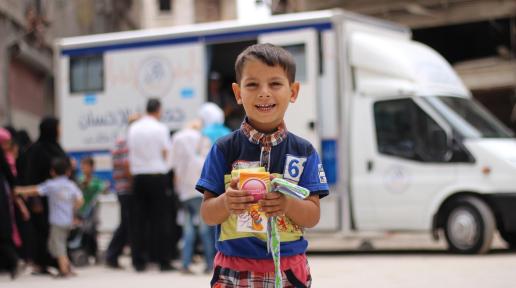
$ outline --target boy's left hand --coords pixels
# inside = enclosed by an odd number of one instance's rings
[[[284,216],[287,212],[290,205],[290,201],[295,199],[290,199],[284,195],[280,193],[276,192],[265,193],[265,197],[258,202],[261,207],[260,210],[266,213],[267,217],[278,216]]]

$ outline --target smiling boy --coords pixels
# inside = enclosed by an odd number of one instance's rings
[[[214,266],[215,270],[211,283],[212,287],[274,287],[274,265],[271,254],[267,252],[266,234],[240,231],[236,228],[239,215],[244,214],[253,203],[253,196],[237,187],[238,178],[230,179],[231,170],[262,167],[275,177],[281,177],[310,190],[310,196],[304,200],[294,199],[275,192],[269,193],[258,203],[268,217],[277,216],[281,242],[281,266],[283,287],[311,287],[311,277],[305,253],[308,243],[303,237],[303,228],[315,227],[320,217],[319,199],[329,194],[328,187],[320,159],[316,151],[309,142],[287,131],[284,121],[284,116],[289,104],[296,101],[300,87],[299,83],[295,81],[295,63],[292,56],[282,48],[269,44],[257,44],[247,48],[238,57],[235,64],[236,82],[232,86],[237,103],[243,105],[246,115],[240,129],[216,142],[213,146],[205,162],[202,173],[196,188],[205,194],[200,214],[208,225],[216,225],[217,249]]]

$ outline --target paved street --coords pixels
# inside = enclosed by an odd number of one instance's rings
[[[471,288],[516,288],[516,253],[505,250],[502,242],[497,238],[494,244],[494,249],[489,255],[475,256],[453,255],[446,253],[442,241],[432,245],[430,241],[424,242],[425,236],[406,236],[402,235],[372,242],[378,250],[367,252],[343,248],[338,252],[319,252],[308,255],[314,280],[312,287],[342,287],[351,288],[355,287],[410,288],[464,287]],[[197,264],[193,268],[199,275],[185,276],[178,272],[160,273],[154,266],[145,273],[138,274],[129,269],[122,271],[113,271],[100,266],[94,266],[78,269],[79,276],[71,279],[57,280],[46,277],[31,276],[26,272],[13,282],[4,274],[0,276],[0,287],[41,288],[96,288],[113,287],[134,288],[169,287],[189,288],[208,287],[210,277],[201,273],[203,264]],[[129,265],[129,258],[125,257],[122,264]],[[344,242],[354,243],[352,239]],[[318,251],[322,251],[320,244]]]
[[[396,251],[377,254],[353,253],[342,253],[333,256],[323,255],[310,255],[310,262],[314,279],[313,287],[365,287],[428,288],[445,287],[512,288],[516,287],[516,254],[498,251],[490,255],[478,256],[451,256],[439,252],[417,251],[410,252],[404,251]],[[209,277],[205,275],[185,276],[177,272],[161,273],[154,269],[142,274],[137,274],[129,270],[123,271],[111,271],[99,265],[78,270],[79,276],[71,279],[61,280],[25,275],[12,282],[4,275],[0,276],[0,287],[75,288],[85,288],[122,287],[126,288],[167,287],[208,287]],[[196,270],[200,272],[202,266],[196,266]]]

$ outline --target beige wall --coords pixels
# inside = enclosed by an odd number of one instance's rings
[[[166,27],[169,26],[194,23],[194,1],[186,0],[176,0],[172,1],[172,8],[169,14],[160,12],[158,2],[154,0],[141,0],[141,19],[140,23],[142,28]]]
[[[173,7],[170,13],[160,13],[159,9],[158,2],[154,0],[140,0],[133,3],[133,10],[137,9],[140,15],[134,17],[139,19],[140,28],[149,28],[173,26],[215,21],[236,19],[236,0],[172,0]]]

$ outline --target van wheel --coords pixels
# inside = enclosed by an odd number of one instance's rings
[[[508,245],[510,250],[516,250],[516,233],[507,232],[503,231],[500,230],[500,234],[501,236]]]
[[[448,247],[452,252],[464,254],[481,254],[485,253],[490,249],[495,229],[495,219],[491,210],[484,202],[477,198],[471,197],[465,197],[457,200],[452,204],[447,215],[445,226],[445,235],[448,243]]]

